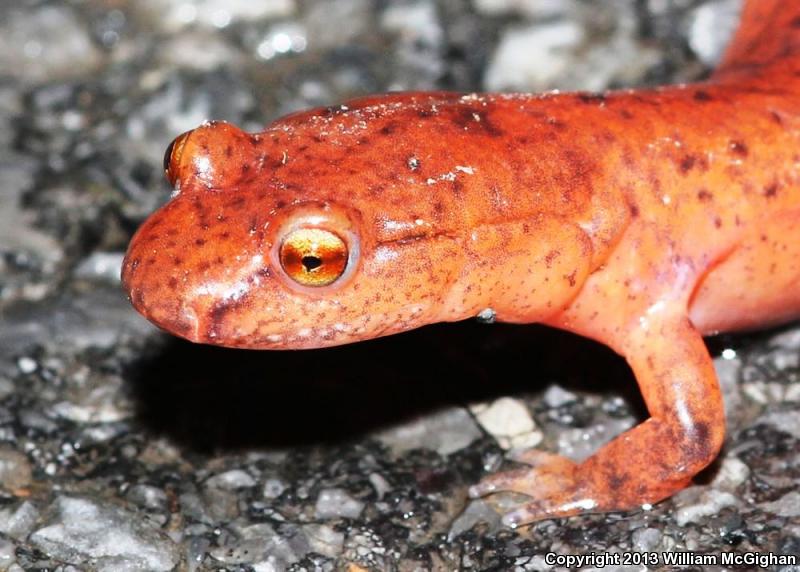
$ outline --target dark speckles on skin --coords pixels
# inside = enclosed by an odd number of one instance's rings
[[[500,137],[504,135],[504,131],[492,122],[490,114],[485,108],[463,107],[459,107],[452,110],[452,122],[460,129],[465,130],[476,129],[492,137]]]
[[[714,218],[714,223],[715,227],[719,229],[720,228],[722,227],[722,221],[720,217],[718,216]]]
[[[702,103],[713,101],[714,98],[705,90],[698,90],[694,92],[693,99],[698,102],[704,102]]]
[[[768,198],[773,198],[778,195],[779,186],[777,182],[774,182],[764,188],[764,195]]]
[[[329,117],[333,116],[338,115],[345,112],[349,109],[346,105],[342,104],[338,105],[330,106],[324,108],[320,113],[320,116],[325,117]]]
[[[696,162],[696,157],[692,155],[686,155],[681,159],[680,164],[680,171],[684,174],[688,173],[694,166]]]
[[[796,29],[800,29],[800,16],[797,16],[791,20],[790,25],[791,27]]]
[[[606,103],[607,99],[605,95],[600,93],[579,93],[576,97],[580,103],[586,104],[603,105]]]
[[[380,134],[385,136],[393,134],[398,128],[398,122],[392,121],[383,126],[379,131]]]
[[[171,277],[168,282],[168,285],[169,289],[174,291],[176,290],[178,286],[178,282],[177,278],[173,277]]]
[[[219,335],[221,325],[227,314],[231,311],[245,303],[247,299],[247,294],[235,300],[220,300],[213,305],[209,312],[209,318],[210,326],[208,330],[209,337],[214,337]]]
[[[629,211],[632,218],[638,218],[640,214],[640,210],[638,206],[638,205],[632,203],[630,204],[629,205]]]
[[[741,157],[747,157],[749,153],[748,148],[745,143],[741,141],[732,140],[729,145],[730,152],[734,155]]]
[[[199,247],[201,247],[205,245],[206,244],[206,240],[202,238],[197,238],[196,240],[195,238],[194,244]]]
[[[700,189],[697,193],[697,197],[699,201],[704,202],[708,202],[712,200],[713,200],[713,194],[706,189]]]
[[[626,109],[621,109],[619,112],[620,117],[621,117],[626,120],[631,120],[635,117],[633,113]]]
[[[692,154],[687,154],[680,160],[679,167],[681,173],[685,175],[695,168],[704,172],[708,170],[708,160],[704,157]]]
[[[247,206],[247,199],[243,196],[238,196],[229,203],[231,207],[237,210],[241,210]]]
[[[560,251],[555,249],[548,252],[545,256],[544,261],[545,259],[545,264],[548,269],[551,268],[553,261],[557,259],[560,255]]]
[[[710,441],[710,431],[707,423],[702,421],[696,423],[693,428],[689,437],[693,445],[691,453],[692,457],[696,456],[699,459],[705,459],[714,454],[715,452]]]

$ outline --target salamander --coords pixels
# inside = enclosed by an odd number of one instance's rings
[[[718,68],[707,80],[692,84],[599,93],[498,94],[425,92],[379,95],[281,117],[260,133],[249,134],[226,122],[209,121],[175,139],[167,151],[165,169],[175,196],[142,224],[132,240],[123,265],[123,283],[135,308],[162,329],[192,341],[229,347],[279,350],[315,348],[355,342],[440,322],[487,315],[504,322],[545,324],[597,340],[624,357],[634,374],[651,416],[580,463],[535,449],[515,455],[525,468],[488,476],[468,491],[474,498],[505,490],[527,495],[528,500],[503,517],[508,526],[582,513],[626,510],[663,500],[682,488],[717,456],[724,441],[725,422],[720,388],[703,335],[784,324],[800,314],[800,1],[748,0],[739,27]]]

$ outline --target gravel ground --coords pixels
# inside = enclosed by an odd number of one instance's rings
[[[0,570],[176,570],[297,571],[550,570],[544,554],[622,553],[632,551],[771,552],[800,555],[800,330],[797,325],[772,332],[710,340],[725,392],[729,423],[728,443],[719,461],[691,488],[649,510],[548,521],[516,531],[501,528],[494,504],[466,499],[466,487],[502,464],[507,447],[535,445],[580,458],[643,417],[641,399],[624,363],[601,346],[542,328],[467,323],[439,326],[354,346],[314,352],[258,353],[193,346],[156,331],[130,308],[119,286],[118,270],[127,242],[138,224],[170,194],[161,172],[163,150],[174,136],[207,118],[228,119],[252,131],[284,113],[371,92],[402,89],[500,90],[587,89],[686,81],[703,77],[719,56],[737,17],[738,2],[686,0],[261,0],[78,0],[0,2]],[[642,566],[608,566],[604,570],[643,570]]]

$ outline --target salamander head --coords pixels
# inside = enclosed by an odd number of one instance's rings
[[[417,181],[408,165],[409,151],[389,142],[375,147],[363,143],[372,133],[341,131],[338,137],[322,137],[320,114],[291,117],[275,124],[266,132],[252,136],[227,123],[208,123],[177,138],[166,152],[165,171],[175,190],[172,200],[149,218],[133,237],[123,267],[123,282],[136,309],[161,328],[193,341],[243,348],[304,348],[336,345],[383,335],[441,320],[441,300],[459,272],[463,256],[457,240],[440,230],[448,222],[439,203],[409,200]],[[410,175],[395,191],[375,163],[388,164],[401,161]]]

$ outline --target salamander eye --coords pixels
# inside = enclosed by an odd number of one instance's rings
[[[297,283],[304,286],[319,287],[331,284],[344,274],[348,260],[348,249],[344,240],[337,235],[327,230],[316,228],[299,228],[290,232],[282,241],[279,255],[281,265],[288,276]]]
[[[191,132],[186,132],[176,138],[170,143],[165,152],[164,159],[164,169],[166,177],[170,184],[174,187],[176,186],[180,162],[184,146],[188,137]]]

